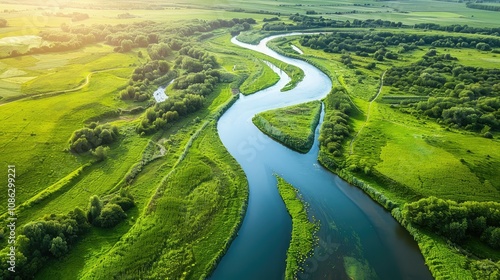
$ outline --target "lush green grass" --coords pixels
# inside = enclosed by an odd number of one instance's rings
[[[316,225],[309,220],[307,212],[298,192],[292,185],[288,183],[282,178],[276,175],[278,183],[278,189],[292,220],[292,232],[290,244],[287,253],[286,267],[285,274],[285,279],[289,280],[293,279],[297,279],[297,273],[301,271],[301,267],[313,251],[315,241],[314,234],[316,230]]]
[[[262,132],[286,146],[302,153],[307,153],[312,147],[314,140],[314,133],[319,121],[322,106],[320,100],[287,107],[268,111],[260,113],[253,117],[252,121]]]
[[[98,262],[82,276],[83,280],[91,277],[108,278],[115,276],[148,277],[158,278],[173,277],[174,279],[187,278],[198,279],[210,271],[227,247],[241,220],[247,194],[246,182],[242,171],[223,147],[216,132],[214,121],[205,127],[194,141],[185,158],[174,171],[167,174],[161,182],[156,192],[146,207],[142,209],[143,213],[131,230],[118,242],[108,254],[101,256]]]
[[[19,178],[17,182],[22,188],[18,189],[17,198],[21,201],[25,201],[48,186],[56,182],[89,160],[89,158],[76,156],[66,151],[68,140],[74,130],[82,127],[84,122],[90,118],[114,111],[116,107],[128,105],[114,99],[117,90],[108,85],[125,85],[126,80],[118,78],[110,73],[99,73],[94,75],[94,79],[88,86],[78,91],[48,98],[18,101],[2,105],[0,115],[2,130],[0,137],[0,150],[2,154],[0,160],[4,164],[16,164]],[[5,193],[0,198],[6,198]],[[0,209],[6,209],[4,204]]]
[[[240,87],[241,93],[246,95],[254,93],[264,88],[266,88],[274,84],[279,81],[279,76],[263,61],[255,59],[254,64],[246,64],[247,68],[244,69],[244,71],[249,71],[250,75],[243,83]],[[249,68],[254,65],[254,68]]]
[[[0,88],[6,89],[0,95],[3,97],[12,97],[44,93],[50,93],[80,88],[90,82],[92,82],[92,73],[106,70],[115,72],[118,77],[128,77],[131,73],[130,65],[138,63],[140,60],[134,51],[126,54],[114,53],[112,47],[105,45],[94,45],[78,50],[54,54],[52,53],[0,59]],[[123,85],[114,83],[115,88]],[[125,73],[118,73],[119,70],[127,72]]]
[[[81,279],[83,275],[98,266],[103,258],[125,234],[133,234],[128,231],[145,212],[151,200],[157,191],[158,186],[165,183],[165,178],[179,163],[179,159],[192,151],[187,146],[192,147],[198,145],[198,139],[190,146],[190,138],[199,139],[200,133],[195,131],[207,131],[208,127],[195,119],[210,119],[216,116],[220,110],[226,106],[227,102],[235,98],[227,85],[218,89],[207,101],[207,107],[176,124],[161,135],[156,135],[153,140],[165,146],[166,151],[164,156],[155,159],[144,166],[139,174],[127,188],[134,197],[137,207],[132,212],[128,214],[130,218],[126,225],[120,225],[118,229],[111,232],[93,231],[73,249],[68,256],[56,263],[51,264],[39,273],[40,279],[51,279],[52,272],[58,275],[68,275],[63,279]],[[145,145],[150,142],[150,137],[141,137],[135,140],[132,135],[131,143],[141,144],[142,150],[135,162],[150,160],[152,155],[156,154],[157,145]],[[101,187],[110,191],[117,182],[109,182],[109,184],[105,184]],[[52,206],[43,211],[50,211],[50,209],[56,209],[57,205],[50,203],[46,207]],[[211,132],[210,137],[217,137],[216,132]],[[217,143],[214,139],[204,141],[202,145],[213,140]],[[240,217],[239,211],[233,217]],[[213,258],[216,254],[207,254]],[[220,170],[222,170],[222,166],[217,165]],[[130,164],[124,167],[130,168]],[[223,228],[222,224],[217,227]],[[96,248],[95,253],[92,248]],[[140,230],[140,227],[135,229]]]

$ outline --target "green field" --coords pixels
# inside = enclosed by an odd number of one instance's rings
[[[314,133],[319,121],[322,106],[320,100],[283,108],[268,111],[260,113],[254,116],[252,121],[262,132],[286,146],[302,153],[307,153],[312,147],[314,140]]]
[[[258,31],[273,17],[286,24],[295,24],[288,15],[298,14],[337,20],[380,19],[408,24],[433,23],[443,25],[460,24],[475,27],[498,27],[498,12],[467,8],[465,3],[428,0],[405,1],[366,1],[334,2],[322,0],[290,1],[217,1],[183,0],[174,3],[148,0],[106,1],[7,1],[0,3],[1,17],[7,21],[6,27],[0,27],[0,162],[5,166],[16,165],[16,198],[19,235],[26,224],[44,219],[53,214],[66,214],[78,207],[86,213],[91,195],[106,199],[124,190],[134,197],[135,207],[127,211],[127,219],[111,229],[94,227],[78,238],[63,257],[45,259],[32,265],[41,267],[36,279],[128,279],[141,278],[203,279],[212,271],[237,232],[245,210],[248,184],[236,161],[227,153],[217,135],[216,120],[237,97],[236,93],[251,94],[276,83],[279,76],[269,67],[268,62],[285,71],[293,80],[282,90],[290,90],[305,76],[301,69],[230,44],[231,33],[244,25],[206,27],[209,21],[251,18],[256,20],[240,38],[253,43],[270,34]],[[356,178],[356,184],[393,211],[394,216],[404,223],[397,213],[404,205],[431,196],[458,201],[500,201],[500,146],[498,128],[467,129],[424,114],[409,103],[438,97],[418,93],[424,88],[403,89],[395,85],[385,85],[375,100],[384,72],[414,64],[431,50],[456,57],[459,66],[498,69],[499,52],[471,47],[446,47],[423,44],[409,51],[402,51],[402,44],[387,45],[385,51],[397,54],[398,58],[375,61],[373,54],[366,55],[347,50],[328,54],[320,46],[309,47],[301,44],[302,36],[297,36],[270,42],[272,48],[296,58],[302,58],[316,65],[344,90],[353,108],[348,122],[350,138],[342,143],[340,156],[328,158],[339,164],[336,172],[347,179]],[[457,246],[440,235],[406,224],[418,243],[435,278],[484,278],[500,259],[497,251],[475,238]],[[274,129],[269,135],[283,134],[285,145],[302,152],[309,150],[321,109],[320,101],[263,113],[255,117]],[[69,140],[73,132],[88,126],[93,122],[117,125],[119,138],[110,145],[104,160],[100,161],[90,152],[80,154],[69,150]],[[50,47],[58,42],[42,39],[42,31],[56,34],[78,32],[97,24],[108,25],[92,29],[95,40],[69,50],[53,50],[26,54],[32,48]],[[287,275],[291,276],[310,251],[313,225],[302,219],[306,231],[292,232],[292,240],[287,263]],[[377,27],[329,29],[338,32],[391,32],[395,34],[433,35],[494,40],[499,36],[404,28],[390,29]],[[166,84],[172,78],[209,81],[196,88],[176,88],[171,84],[166,91],[173,102],[172,108],[162,111],[149,96],[158,86]],[[149,47],[157,43],[143,32],[159,34],[157,40],[172,48],[160,58],[167,64],[169,76],[162,76],[158,69],[139,75],[137,69],[152,62]],[[279,178],[280,191],[289,190],[284,198],[294,223],[296,214],[304,216],[305,212],[293,188]],[[100,32],[133,39],[130,51],[121,51],[122,44],[114,44],[103,37],[98,39]],[[196,110],[181,106],[200,88],[207,90],[199,99],[201,105]],[[351,278],[361,277],[363,264],[345,258]],[[0,221],[8,217],[6,203],[0,203]],[[0,245],[7,246],[7,229],[3,227]],[[128,89],[136,92],[135,99],[121,98]],[[73,13],[88,14],[88,19],[72,20]],[[147,36],[148,43],[139,47],[139,35]],[[298,46],[305,54],[300,56],[290,46]],[[152,125],[154,129],[140,132],[137,128]],[[8,192],[1,192],[0,201],[7,201]],[[192,65],[203,70],[190,74]],[[82,40],[80,34],[65,42]],[[20,56],[8,57],[15,49]],[[165,115],[178,109],[172,118]],[[449,82],[453,75],[443,75]],[[382,41],[370,44],[379,46]]]

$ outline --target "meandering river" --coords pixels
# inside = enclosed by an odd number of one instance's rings
[[[278,174],[297,188],[309,206],[309,214],[320,221],[319,241],[312,257],[307,260],[304,271],[299,274],[299,279],[390,279],[433,279],[414,240],[383,208],[373,201],[359,189],[351,186],[335,175],[321,167],[317,162],[319,125],[316,131],[316,139],[313,148],[306,154],[297,153],[272,140],[257,129],[250,120],[259,112],[320,99],[327,95],[332,85],[330,79],[315,67],[303,61],[279,55],[267,47],[266,43],[274,38],[287,35],[267,37],[258,46],[245,44],[233,39],[233,43],[245,48],[260,52],[303,69],[306,78],[294,89],[285,93],[279,91],[290,79],[286,74],[275,68],[281,79],[276,85],[249,96],[242,96],[218,121],[219,136],[227,149],[243,168],[249,182],[250,191],[247,211],[237,236],[211,276],[215,280],[237,280],[284,279],[286,253],[291,235],[291,220],[277,190],[274,174]]]

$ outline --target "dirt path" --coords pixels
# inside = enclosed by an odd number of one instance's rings
[[[367,124],[369,120],[371,111],[372,104],[374,103],[379,96],[381,94],[384,82],[384,77],[387,71],[384,71],[381,77],[380,82],[380,86],[376,96],[369,102],[369,106],[368,107],[366,120],[360,129],[357,133],[352,139],[350,143],[350,154],[353,154],[353,146],[355,141],[363,129]]]

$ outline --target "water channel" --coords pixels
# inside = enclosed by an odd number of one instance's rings
[[[313,256],[306,261],[305,270],[297,275],[299,279],[382,279],[433,279],[415,242],[408,232],[395,221],[391,215],[359,189],[350,185],[320,166],[317,161],[319,125],[316,131],[316,139],[313,148],[306,154],[297,153],[272,140],[257,129],[250,120],[256,113],[319,99],[327,95],[332,85],[330,79],[315,67],[303,61],[280,55],[265,46],[269,40],[289,34],[269,37],[261,41],[259,45],[250,45],[242,43],[233,38],[232,42],[242,47],[263,53],[289,64],[302,68],[305,74],[304,80],[293,90],[286,92],[279,91],[291,79],[277,68],[272,68],[281,78],[277,84],[249,96],[242,96],[221,118],[218,123],[219,136],[227,149],[243,168],[249,182],[250,191],[247,211],[237,236],[211,276],[212,280],[280,279],[284,277],[286,254],[291,234],[291,220],[277,190],[274,174],[278,174],[298,189],[309,206],[309,214],[320,221],[319,240]]]

